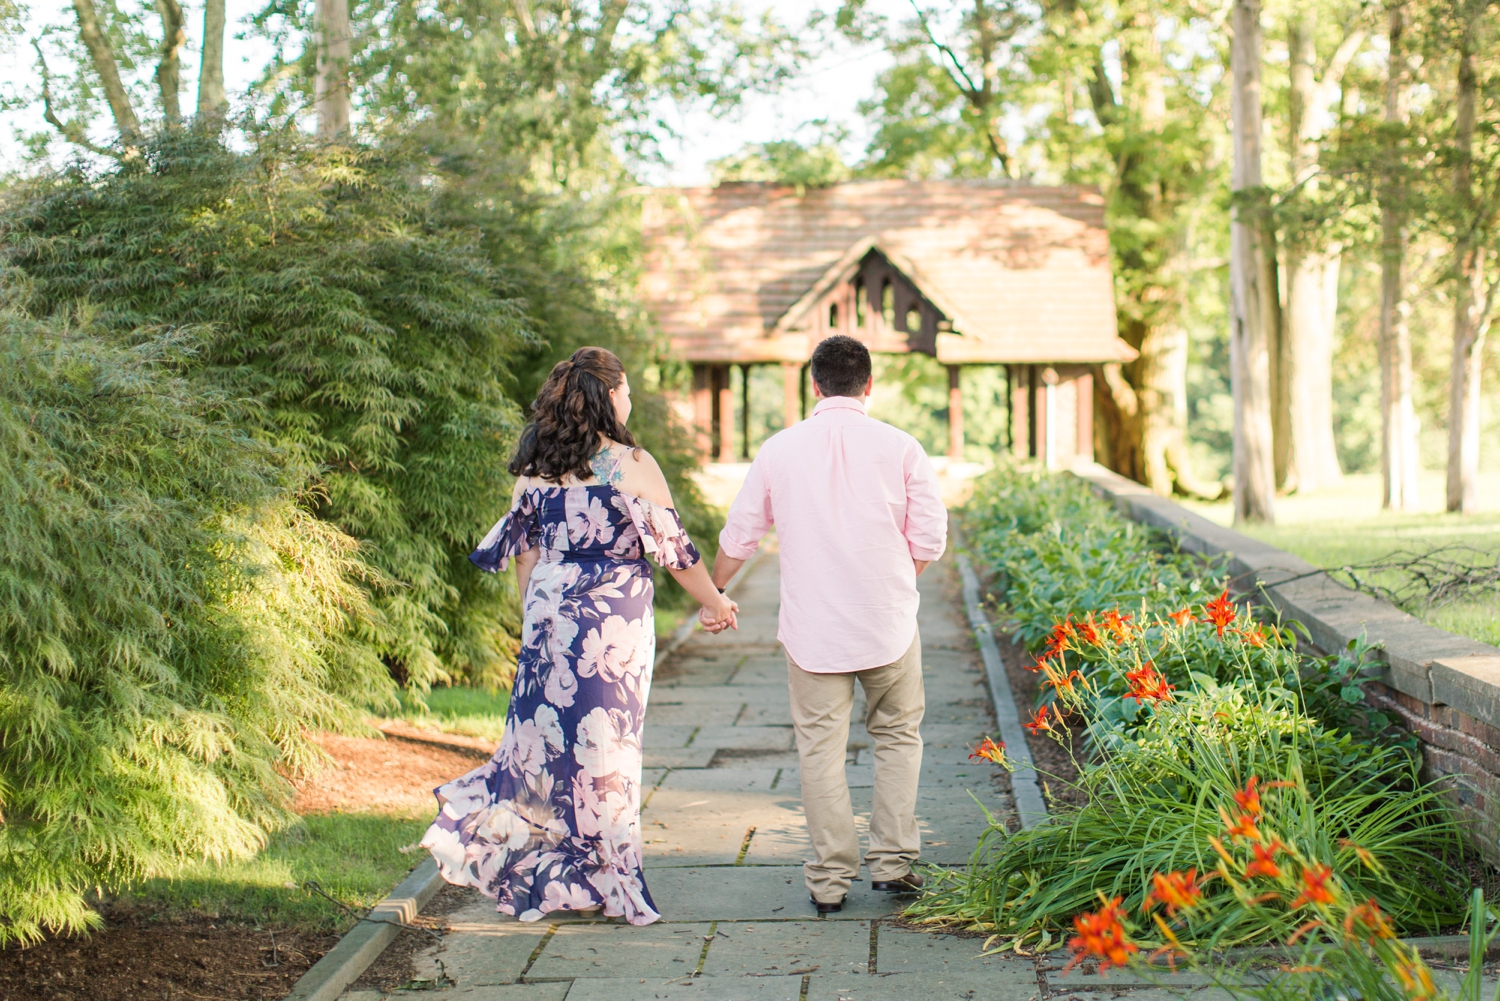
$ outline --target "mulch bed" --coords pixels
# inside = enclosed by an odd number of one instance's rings
[[[209,918],[171,920],[115,901],[99,906],[106,927],[86,937],[53,939],[30,947],[0,949],[0,998],[4,1001],[281,1001],[301,975],[338,942],[338,936],[245,926]],[[325,734],[318,740],[336,761],[334,767],[300,786],[295,808],[302,813],[407,805],[416,797],[431,796],[431,789],[476,767],[479,755],[408,739],[352,738]],[[411,979],[411,955],[432,942],[422,933],[406,930],[361,982],[385,990]],[[425,911],[427,919],[454,910],[472,898],[451,887],[438,895]]]
[[[1080,722],[1073,722],[1059,740],[1045,733],[1026,733],[1027,743],[1038,772],[1049,810],[1056,805],[1083,806],[1088,798],[1075,784],[1080,773],[1073,757],[1083,751],[1083,727]],[[1012,692],[1020,712],[1029,719],[1037,703],[1043,674],[1026,669],[1034,661],[1018,643],[1012,642],[1008,636],[997,633],[996,638]]]
[[[270,1001],[286,997],[296,980],[338,941],[338,936],[272,932],[207,921],[159,922],[148,916],[105,906],[106,929],[84,939],[53,939],[26,949],[0,949],[0,997],[10,1001],[226,1001]]]

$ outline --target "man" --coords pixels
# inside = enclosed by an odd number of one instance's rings
[[[916,578],[945,549],[947,520],[932,464],[914,437],[866,415],[865,405],[872,388],[870,352],[853,337],[835,336],[820,342],[811,358],[811,373],[818,402],[809,419],[772,437],[762,446],[729,513],[712,577],[722,590],[774,525],[779,538],[781,571],[780,640],[787,654],[792,713],[799,755],[804,808],[815,857],[803,867],[812,902],[820,914],[838,911],[859,868],[859,847],[844,769],[856,678],[867,696],[866,727],[874,741],[875,781],[866,863],[874,889],[910,893],[923,884],[912,868],[921,851],[914,810],[923,749],[919,728],[924,712]]]

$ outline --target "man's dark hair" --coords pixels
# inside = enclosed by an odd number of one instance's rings
[[[865,345],[850,336],[836,335],[821,341],[812,353],[811,362],[812,377],[824,396],[861,396],[871,377],[872,369],[871,356]]]

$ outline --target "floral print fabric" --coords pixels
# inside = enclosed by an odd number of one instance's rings
[[[497,900],[497,909],[527,922],[559,909],[584,910],[602,906],[604,914],[646,925],[660,918],[644,882],[639,814],[643,724],[655,651],[652,572],[645,554],[674,569],[687,569],[701,559],[673,510],[621,493],[611,485],[527,489],[469,558],[482,570],[504,570],[515,553],[542,548],[524,599],[522,643],[505,734],[489,763],[435,790],[441,811],[422,840],[448,882],[472,886]]]

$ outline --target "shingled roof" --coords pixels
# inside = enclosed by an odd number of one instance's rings
[[[900,269],[947,317],[953,331],[937,334],[937,357],[943,362],[1079,363],[1129,360],[1136,353],[1118,337],[1103,199],[1093,188],[1024,186],[992,181],[894,181],[849,182],[805,191],[766,183],[724,183],[712,188],[658,189],[647,195],[642,213],[646,265],[641,288],[655,320],[681,358],[702,362],[802,361],[822,334],[808,328],[801,318],[823,289],[850,272],[851,264],[873,247]]]

